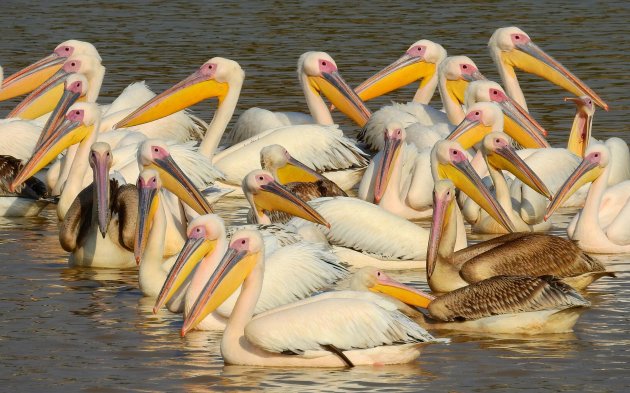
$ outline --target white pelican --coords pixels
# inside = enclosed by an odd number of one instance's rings
[[[80,192],[69,207],[64,217],[59,230],[59,240],[63,249],[71,253],[69,261],[70,266],[118,268],[131,268],[136,266],[133,253],[138,204],[138,197],[135,185],[119,184],[119,180],[109,178],[109,172],[112,162],[112,155],[109,145],[97,142],[91,146],[89,156],[89,163],[93,171],[93,183]]]
[[[335,126],[307,125],[284,127],[266,131],[231,147],[215,155],[215,151],[235,109],[245,73],[235,61],[216,57],[206,62],[200,69],[184,80],[151,100],[116,125],[116,127],[132,126],[148,122],[185,108],[209,97],[218,97],[219,105],[202,141],[198,151],[209,157],[213,156],[213,162],[218,169],[225,174],[225,181],[233,187],[239,187],[243,178],[251,171],[260,167],[259,155],[262,148],[272,144],[280,143],[291,152],[295,158],[317,171],[336,171],[349,169],[351,171],[342,171],[345,179],[345,185],[334,179],[343,188],[350,188],[360,179],[360,172],[367,163],[363,152],[359,149]],[[367,119],[369,113],[360,100],[341,78],[329,56],[321,52],[309,52],[303,63],[303,79],[309,81],[309,105],[327,110],[326,105],[317,92],[327,93],[334,104],[351,117]]]
[[[390,303],[368,293],[353,292],[344,298],[337,294],[322,294],[271,310],[252,318],[262,288],[265,268],[264,244],[258,231],[244,230],[234,234],[229,247],[195,302],[182,327],[182,335],[221,304],[242,282],[242,290],[225,329],[221,344],[221,352],[226,364],[266,366],[335,367],[362,365],[406,363],[419,356],[420,347],[418,343],[436,341],[433,337],[421,327],[398,311]]]
[[[511,198],[508,184],[501,170],[507,170],[534,190],[551,200],[552,196],[545,184],[519,156],[511,145],[511,139],[502,132],[490,132],[482,141],[481,150],[487,165],[489,173],[493,183],[496,197],[518,232],[545,231],[551,228],[551,223],[543,221],[529,224],[520,214],[521,209],[518,201]],[[464,203],[463,211],[465,219],[470,223],[474,232],[485,233],[506,233],[505,226],[497,222],[495,218],[485,213],[471,198]]]
[[[399,310],[412,318],[426,329],[460,331],[479,333],[531,335],[553,333],[565,333],[571,331],[581,313],[590,303],[571,287],[552,276],[531,277],[525,276],[497,276],[455,290],[435,298],[420,291],[391,279],[382,272],[375,269],[357,271],[361,278],[353,277],[354,289],[379,293],[393,296],[402,301],[390,300]],[[429,315],[427,316],[401,302],[427,309]]]
[[[87,55],[95,57],[100,61],[101,59],[95,47],[91,43],[75,40],[68,40],[58,45],[51,54],[28,66],[3,80],[0,92],[0,101],[2,101],[29,93],[34,90],[60,70],[68,58],[74,55]]]
[[[600,253],[625,253],[630,252],[630,228],[627,224],[630,213],[630,181],[622,182],[609,189],[608,203],[602,206],[603,199],[606,191],[610,171],[611,154],[609,149],[605,144],[594,143],[587,148],[584,158],[575,170],[569,177],[556,194],[545,215],[546,220],[560,206],[562,202],[583,185],[588,182],[592,182],[584,205],[569,237],[577,242],[578,246],[587,252]],[[607,210],[605,215],[600,214],[603,209]]]
[[[542,234],[520,233],[504,235],[454,252],[458,222],[461,213],[456,203],[455,187],[450,180],[441,180],[435,183],[434,194],[435,204],[427,255],[427,278],[429,286],[433,292],[448,292],[495,276],[506,275],[533,276],[552,275],[562,278],[564,282],[578,289],[582,289],[601,276],[614,276],[613,272],[606,272],[603,265],[583,252],[574,242],[555,236]]]
[[[504,86],[508,94],[527,111],[527,106],[524,96],[517,79],[514,69],[515,67],[544,78],[577,96],[589,95],[596,104],[608,111],[608,105],[591,89],[562,65],[532,42],[531,38],[523,31],[516,27],[506,27],[497,29],[490,38],[488,45],[491,55],[498,68]]]
[[[355,89],[360,98],[366,101],[401,87],[419,79],[423,80],[412,102],[405,104],[395,104],[381,108],[371,116],[359,137],[375,150],[379,150],[383,148],[382,131],[390,121],[400,121],[407,130],[409,142],[415,144],[419,148],[431,146],[436,139],[443,139],[450,131],[454,124],[458,124],[463,117],[461,106],[464,102],[464,93],[470,81],[485,79],[470,58],[463,56],[445,57],[446,53],[441,46],[427,40],[421,40],[411,46],[401,58],[367,80]],[[427,105],[435,90],[438,84],[441,98],[446,114]]]
[[[340,265],[338,259],[329,249],[327,245],[303,241],[297,234],[288,234],[294,238],[285,244],[277,237],[287,235],[281,227],[264,227],[258,227],[266,246],[266,258],[268,262],[267,275],[263,284],[263,289],[254,313],[259,313],[309,296],[328,287],[347,275],[347,270]],[[217,216],[212,214],[195,218],[189,225],[187,233],[188,239],[165,280],[154,307],[154,313],[166,302],[171,301],[174,294],[185,291],[184,312],[187,316],[196,300],[228,246],[228,240],[223,220]],[[200,330],[223,330],[235,304],[239,293],[235,293],[220,307],[194,328]],[[190,282],[188,289],[184,289],[184,284]],[[231,231],[240,229],[231,227]]]
[[[337,72],[337,66],[334,60],[324,52],[306,52],[299,57],[297,69],[298,78],[308,105],[311,115],[295,112],[274,112],[256,107],[247,109],[240,115],[229,134],[230,143],[234,144],[246,140],[267,130],[288,126],[312,124],[329,125],[335,125],[329,110],[320,104],[321,99],[318,92],[320,88],[312,85],[309,75],[316,75],[325,70],[331,73]],[[357,115],[342,109],[348,116],[360,126],[364,126],[367,119],[363,116]],[[312,60],[313,56],[319,56],[319,69],[313,68]],[[321,90],[329,99],[334,100],[330,95],[331,90]],[[363,108],[368,118],[370,114],[367,108]],[[332,84],[338,88],[337,82]]]

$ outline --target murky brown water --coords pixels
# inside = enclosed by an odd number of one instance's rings
[[[263,388],[297,391],[420,391],[627,391],[630,384],[628,277],[630,261],[627,255],[601,257],[610,269],[620,271],[619,277],[595,283],[586,294],[594,306],[583,314],[573,334],[526,337],[453,336],[452,344],[428,346],[419,360],[408,365],[340,370],[267,369],[224,366],[218,350],[218,334],[194,332],[184,339],[179,337],[180,316],[165,313],[151,315],[151,304],[140,296],[134,271],[68,269],[64,252],[58,247],[55,215],[48,209],[39,219],[0,219],[0,383],[2,390],[74,390],[105,391],[128,390],[257,390]],[[457,6],[383,2],[343,4],[339,2],[275,2],[271,5],[249,2],[232,3],[113,1],[74,5],[63,2],[26,6],[20,1],[4,0],[0,26],[0,59],[7,75],[49,52],[57,43],[70,38],[92,41],[101,53],[108,71],[102,92],[102,102],[111,101],[129,82],[145,79],[157,92],[175,83],[212,56],[223,56],[239,61],[248,74],[238,110],[254,106],[283,110],[306,110],[295,76],[296,58],[306,50],[325,50],[335,58],[344,78],[354,85],[397,57],[413,42],[424,37],[440,42],[452,54],[469,54],[490,79],[498,76],[485,50],[487,41],[495,27],[519,25],[540,45],[596,90],[611,106],[611,112],[597,111],[593,128],[597,138],[628,137],[630,49],[628,43],[630,2],[586,2],[564,5],[536,2],[466,2]],[[556,145],[566,139],[574,108],[562,102],[565,93],[536,77],[520,76],[531,111],[550,132]],[[229,221],[242,219],[242,200],[223,203],[220,208]],[[406,101],[413,95],[413,87],[367,105],[374,109],[391,99]],[[423,270],[394,275],[404,281],[426,286]],[[561,235],[571,212],[556,217],[556,233]],[[196,107],[204,118],[211,117],[213,103]],[[344,119],[337,117],[350,135],[357,131]],[[3,114],[12,108],[14,103],[0,103]]]

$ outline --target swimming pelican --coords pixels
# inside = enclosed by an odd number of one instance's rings
[[[342,171],[345,183],[333,179],[344,189],[351,187],[359,180],[361,171],[367,163],[363,152],[359,149],[335,126],[308,125],[292,126],[269,130],[215,154],[216,149],[235,108],[244,78],[244,72],[236,62],[227,59],[215,57],[207,62],[197,71],[183,81],[148,102],[115,126],[117,127],[132,126],[152,121],[211,97],[218,97],[219,105],[198,150],[204,155],[212,157],[216,168],[225,174],[225,182],[235,187],[239,187],[245,175],[260,166],[259,155],[262,148],[269,145],[280,143],[292,153],[294,157],[306,165],[317,171],[337,171]],[[307,103],[327,111],[326,105],[318,93],[322,92],[329,95],[332,102],[351,117],[367,119],[368,111],[340,77],[334,63],[330,62],[330,57],[323,52],[308,52],[303,61],[302,78],[309,83]]]
[[[332,73],[337,73],[337,66],[335,62],[328,54],[321,52],[306,52],[299,58],[297,72],[299,81],[305,96],[311,115],[295,112],[275,112],[255,107],[247,109],[240,115],[229,134],[230,143],[234,144],[246,140],[267,130],[288,126],[313,124],[328,125],[335,124],[329,111],[320,102],[319,90],[330,99],[335,100],[331,94],[354,95],[349,91],[336,93],[332,90],[314,86],[308,76],[318,74],[323,68]],[[361,127],[365,125],[366,118],[362,115],[353,114],[346,109],[341,110]],[[319,56],[319,71],[307,62],[312,62],[311,56]],[[338,81],[343,79],[337,74],[336,80],[330,79],[329,83],[336,89],[346,84],[339,85]],[[361,108],[369,118],[370,112],[365,108]]]
[[[427,329],[432,330],[445,330],[481,333],[530,335],[552,333],[565,333],[571,331],[581,313],[590,303],[571,287],[553,276],[530,277],[524,276],[497,276],[452,291],[436,298],[390,278],[383,272],[376,269],[366,269],[356,273],[352,280],[353,289],[385,294],[398,309]],[[427,309],[428,316],[403,303]]]
[[[520,232],[497,237],[454,252],[458,221],[461,214],[455,199],[455,187],[450,180],[441,180],[435,183],[434,196],[434,212],[427,254],[427,275],[429,287],[435,292],[448,292],[498,275],[513,275],[537,277],[544,275],[551,275],[562,278],[564,282],[578,289],[582,289],[601,276],[614,276],[613,272],[606,272],[603,265],[583,252],[574,242],[556,236]]]
[[[561,204],[567,198],[585,183],[592,182],[584,205],[569,237],[577,242],[578,246],[587,252],[598,253],[623,253],[630,252],[630,231],[627,223],[630,216],[630,181],[624,181],[609,189],[608,203],[604,207],[607,211],[606,215],[601,214],[603,198],[605,194],[610,173],[611,152],[605,144],[594,143],[587,148],[584,158],[575,170],[569,177],[556,194],[545,215],[546,221]]]
[[[361,84],[356,90],[360,98],[366,101],[399,88],[416,80],[423,79],[413,102],[405,104],[395,104],[384,107],[375,112],[359,135],[359,139],[365,141],[373,150],[381,150],[383,146],[382,131],[390,121],[401,121],[409,136],[409,143],[416,144],[419,148],[431,146],[435,139],[443,139],[451,130],[452,126],[459,123],[463,117],[461,106],[464,102],[464,93],[469,83],[484,78],[470,58],[463,56],[446,57],[444,49],[439,45],[427,40],[421,40],[410,47],[405,55]],[[446,114],[427,105],[433,95],[437,84],[439,87],[440,95]]]
[[[527,111],[527,106],[524,96],[517,79],[514,69],[515,67],[542,77],[577,96],[587,95],[592,98],[595,104],[608,111],[608,105],[592,90],[583,82],[570,72],[560,63],[546,53],[532,42],[531,38],[522,30],[516,27],[505,27],[495,30],[488,43],[491,56],[497,66],[507,93]]]
[[[341,298],[323,294],[271,310],[252,318],[262,288],[265,268],[264,244],[258,231],[244,230],[234,234],[230,245],[187,316],[182,329],[182,335],[216,308],[242,283],[242,290],[225,329],[221,345],[221,352],[226,364],[272,366],[333,367],[376,364],[392,364],[409,362],[418,357],[420,348],[418,343],[436,341],[430,334],[379,297],[367,297],[355,292],[353,297]]]
[[[549,222],[527,223],[520,214],[521,209],[517,201],[511,198],[508,184],[501,170],[507,170],[533,189],[551,200],[551,193],[543,182],[519,156],[511,145],[511,139],[502,132],[492,132],[485,136],[482,142],[481,150],[494,186],[496,198],[506,212],[510,220],[519,232],[544,231],[548,230],[551,226]],[[465,218],[471,225],[473,231],[483,233],[506,233],[506,227],[499,223],[477,206],[475,201],[468,199],[464,204],[463,212]]]
[[[112,162],[112,155],[109,145],[97,142],[90,147],[89,162],[93,172],[93,183],[78,194],[68,209],[64,217],[59,230],[59,240],[63,249],[71,253],[69,263],[74,266],[120,268],[131,268],[136,266],[133,253],[138,204],[138,198],[135,185],[119,184],[119,180],[109,178],[109,172]]]
[[[34,90],[60,70],[68,58],[74,55],[87,55],[95,57],[101,60],[99,53],[93,45],[87,42],[75,40],[69,40],[63,42],[56,47],[51,54],[28,66],[3,80],[0,91],[0,102],[9,99],[25,94],[29,93]]]
[[[8,155],[0,155],[0,217],[28,217],[38,215],[50,202],[45,184],[35,177],[28,178],[23,185],[14,191],[9,189],[9,184],[22,167],[21,160]]]
[[[265,254],[268,265],[262,291],[255,310],[256,314],[309,296],[328,287],[347,275],[347,270],[340,265],[338,259],[325,244],[318,244],[305,241],[297,234],[287,234],[283,227],[265,226],[258,226],[257,230],[262,234],[266,250]],[[188,226],[188,240],[167,276],[154,308],[154,313],[166,302],[171,300],[173,295],[185,291],[185,316],[189,313],[194,303],[228,246],[228,239],[223,221],[218,216],[210,214],[196,218]],[[193,328],[200,330],[223,330],[235,304],[239,291],[237,290],[224,304]],[[278,236],[290,235],[293,239],[281,245]],[[230,228],[231,233],[242,228]],[[183,289],[189,281],[191,287]]]

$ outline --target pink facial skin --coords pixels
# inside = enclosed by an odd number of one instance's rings
[[[319,68],[320,72],[325,73],[331,73],[337,71],[337,69],[336,65],[332,62],[328,60],[323,59],[319,59]]]
[[[234,249],[238,251],[248,251],[249,245],[249,239],[243,238],[239,239],[237,239],[232,242],[230,246],[230,248]]]
[[[76,122],[82,122],[84,117],[84,110],[74,110],[66,114],[66,118],[71,121]]]
[[[216,72],[218,65],[215,63],[205,63],[200,67],[199,72],[202,75],[209,77],[213,77],[216,73]]]
[[[81,94],[82,90],[82,81],[76,81],[71,84],[71,85],[66,87],[66,90],[76,94]]]
[[[406,52],[406,54],[413,57],[417,57],[421,58],[425,56],[426,52],[426,46],[422,45],[416,45],[409,48]]]
[[[511,35],[512,42],[516,45],[520,45],[525,44],[531,41],[531,40],[527,35],[520,33],[516,33]]]
[[[155,176],[148,179],[145,183],[145,179],[141,177],[138,180],[137,188],[149,189],[153,189],[157,188],[157,181]]]
[[[63,45],[65,46],[60,46],[55,49],[54,53],[61,57],[70,57],[72,54],[74,50],[75,49],[71,46]]]
[[[480,110],[476,110],[468,113],[465,118],[470,121],[481,121],[481,119],[483,112]]]
[[[499,103],[507,101],[508,99],[504,92],[500,90],[493,88],[489,88],[489,93],[491,101]]]
[[[460,64],[460,70],[463,76],[464,75],[468,75],[473,76],[471,75],[479,70],[474,66],[471,64],[463,63],[465,64]]]
[[[152,146],[151,149],[153,159],[163,159],[171,155],[170,154],[166,149],[165,149],[159,146]]]
[[[462,151],[452,148],[449,151],[449,157],[451,158],[451,162],[456,164],[461,162],[468,161],[468,159],[465,154]]]
[[[204,226],[200,225],[195,227],[194,227],[189,231],[188,236],[189,239],[196,239],[205,238],[206,234],[206,230]]]
[[[80,71],[81,61],[75,59],[75,60],[66,61],[62,67],[65,72],[70,73],[76,72]]]

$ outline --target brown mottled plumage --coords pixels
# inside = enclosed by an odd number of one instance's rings
[[[129,251],[133,251],[138,210],[138,198],[136,186],[128,184],[120,186],[116,180],[110,178],[110,204],[111,218],[107,230],[107,234],[113,241]],[[59,234],[60,243],[63,249],[69,252],[76,250],[83,242],[91,227],[97,225],[96,211],[94,200],[95,187],[93,183],[80,192],[71,205],[60,227]]]
[[[578,307],[587,307],[591,304],[586,300],[570,286],[552,276],[531,277],[521,276],[497,276],[456,290],[441,296],[431,302],[428,309],[431,317],[440,321],[448,322],[474,320],[497,315],[549,310],[563,310]]]
[[[467,248],[455,253],[453,257],[455,265],[463,262],[459,273],[462,278],[471,284],[497,275],[526,275],[530,276],[553,275],[559,277],[573,277],[585,274],[599,273],[599,277],[603,275],[615,276],[613,272],[607,272],[602,264],[582,251],[573,241],[550,235],[535,233],[516,233],[502,236]]]
[[[16,175],[21,169],[23,165],[20,160],[11,156],[4,155],[0,155],[0,197],[18,197],[36,200],[49,197],[47,191],[45,184],[38,179],[34,177],[29,178],[17,188],[16,192],[11,192],[9,189],[10,184]]]

